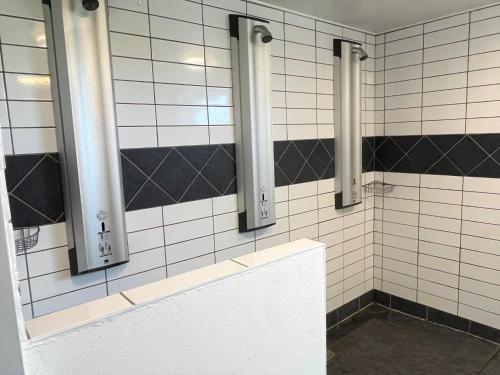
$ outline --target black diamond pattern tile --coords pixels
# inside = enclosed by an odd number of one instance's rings
[[[500,134],[474,134],[468,136],[471,138],[481,147],[488,153],[490,154],[494,152],[500,148]]]
[[[26,204],[13,195],[9,195],[9,201],[11,213],[12,224],[15,228],[24,227],[37,226],[54,223],[49,218],[30,207]]]
[[[41,159],[46,156],[43,154],[34,154],[32,155],[19,155],[14,157],[10,156],[6,157],[6,169],[5,176],[6,174],[7,187],[8,191],[11,191],[27,174],[30,170],[34,168]]]
[[[127,205],[126,208],[128,210],[132,210],[150,208],[176,203],[173,199],[163,192],[153,181],[149,180],[144,185],[137,193]]]
[[[124,197],[126,206],[137,193],[147,180],[147,176],[126,157],[122,155],[121,161],[122,171],[122,175],[124,190]]]
[[[407,173],[419,173],[419,170],[417,164],[406,155],[404,156],[403,156],[391,170],[392,172]]]
[[[235,144],[222,144],[221,146],[225,149],[232,159],[235,160]]]
[[[274,142],[274,159],[275,163],[279,161],[283,154],[283,153],[288,145],[290,143],[287,141],[278,141]]]
[[[218,147],[211,158],[201,172],[202,175],[215,187],[219,194],[218,195],[224,194],[236,174],[235,165],[235,161],[231,157],[226,150],[222,149],[222,147]]]
[[[218,145],[204,145],[202,146],[192,146],[178,147],[177,149],[193,166],[199,170],[201,170],[210,159],[216,150]]]
[[[200,175],[198,175],[182,197],[181,202],[185,202],[209,198],[214,197],[220,195],[205,178]]]
[[[304,158],[304,159],[308,159],[315,147],[318,142],[317,140],[295,140],[297,141],[293,141],[293,142],[297,148]]]
[[[289,185],[291,184],[291,183],[282,171],[277,167],[275,167],[275,186],[278,187]]]
[[[321,179],[325,172],[329,164],[331,159],[330,155],[323,144],[319,142],[316,142],[316,145],[309,158],[308,163],[314,172],[317,179]]]
[[[335,154],[335,142],[333,138],[328,138],[326,139],[320,139],[319,142],[323,144],[331,156],[333,158]]]
[[[145,175],[151,175],[161,162],[168,154],[171,150],[171,148],[147,148],[149,149],[141,148],[136,149],[131,149],[123,150],[122,153],[125,156],[136,166],[143,171]]]
[[[171,196],[174,200],[179,201],[182,196],[198,173],[194,167],[176,150],[173,150],[150,178],[157,183],[161,188],[163,190]]]
[[[225,195],[237,194],[236,176],[232,181],[230,185],[224,194]]]
[[[464,175],[467,175],[489,156],[477,143],[473,141],[470,137],[466,136],[459,141],[447,154],[450,158],[458,167],[462,171]]]
[[[499,150],[495,152],[490,156],[494,159],[494,160],[500,164],[500,150]]]
[[[292,183],[294,183],[301,169],[305,162],[305,160],[293,142],[290,142],[281,159],[278,163],[278,165],[281,170],[287,177]]]
[[[13,190],[9,191],[9,195],[13,196],[42,215],[48,220],[53,223],[57,222],[64,210],[63,202],[59,162],[49,155],[45,155],[37,165],[37,167],[29,171],[22,181]],[[14,218],[13,220],[14,225],[17,226]]]
[[[446,175],[458,176],[462,175],[461,171],[445,156],[444,156],[436,162],[431,168],[427,170],[427,173],[431,174]]]
[[[392,137],[392,138],[402,151],[406,153],[410,151],[411,149],[417,145],[418,141],[420,141],[421,137],[419,136],[407,136],[403,137]]]
[[[322,139],[318,140],[309,140],[285,141],[275,142],[275,153],[282,153],[277,159],[275,154],[276,165],[275,172],[276,186],[307,182],[334,177],[334,139]]]
[[[323,179],[327,179],[334,178],[335,176],[335,169],[334,160],[332,160],[328,166],[323,176]]]
[[[496,178],[500,178],[500,165],[493,159],[489,157],[482,163],[472,170],[468,175],[474,177],[482,177],[486,175],[489,177]]]
[[[428,138],[424,136],[410,151],[408,155],[412,161],[416,164],[416,170],[420,173],[424,173],[430,168],[442,157],[442,153]]]
[[[318,178],[315,174],[311,167],[307,164],[306,165],[305,163],[303,168],[299,173],[295,181],[295,183],[303,183],[318,180]]]
[[[373,171],[375,167],[375,150],[374,139],[372,138],[364,138],[362,144],[362,165],[363,171],[368,172]]]
[[[393,139],[389,137],[382,143],[378,146],[375,153],[377,161],[384,171],[390,171],[396,164],[404,155],[404,153]]]
[[[426,137],[440,150],[444,153],[446,153],[456,144],[463,138],[464,138],[464,135],[432,135]]]

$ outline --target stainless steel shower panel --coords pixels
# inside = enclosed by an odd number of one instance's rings
[[[361,62],[368,57],[364,51],[357,42],[339,39],[334,39],[334,72],[335,102],[335,208],[344,208],[361,203],[362,199],[362,144],[361,121]]]
[[[268,22],[261,19],[237,15],[230,15],[231,52],[232,60],[233,94],[235,125],[235,139],[239,227],[240,233],[275,224],[274,173],[274,162],[271,111],[271,88],[270,43],[273,37],[267,28]]]
[[[44,11],[57,136],[63,183],[71,274],[80,274],[127,262],[129,258],[124,213],[124,199],[121,172],[120,154],[116,127],[108,33],[106,6],[101,6],[93,11],[85,10],[81,1],[69,0],[44,0]]]

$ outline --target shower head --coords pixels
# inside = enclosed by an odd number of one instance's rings
[[[254,33],[259,34],[260,34],[261,41],[264,43],[268,43],[272,41],[273,37],[271,33],[265,26],[261,25],[256,25],[258,26],[254,26],[253,31]]]
[[[353,47],[352,49],[353,53],[358,54],[359,56],[359,60],[362,61],[366,60],[368,57],[367,53],[360,47]]]
[[[82,5],[84,9],[88,11],[92,11],[96,10],[99,6],[99,1],[97,0],[82,0]]]

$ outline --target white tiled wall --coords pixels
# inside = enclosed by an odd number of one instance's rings
[[[330,138],[334,136],[333,79],[333,37],[338,36],[361,41],[370,56],[375,54],[375,39],[372,35],[255,3],[237,0],[151,0],[147,1],[109,0],[110,35],[120,146],[126,148],[234,142],[228,20],[228,13],[244,13],[269,19],[274,38],[272,45],[273,133],[276,140]],[[131,263],[108,270],[76,277],[69,275],[64,223],[42,227],[39,245],[18,258],[21,280],[21,291],[26,318],[37,316],[202,266],[303,237],[320,240],[327,244],[327,307],[332,310],[373,288],[373,197],[367,198],[362,205],[344,212],[335,211],[333,205],[333,179],[277,188],[277,225],[249,234],[238,234],[235,195],[126,213],[131,253]],[[56,152],[41,2],[37,0],[10,1],[0,0],[0,39],[2,63],[0,69],[0,121],[6,154]],[[373,57],[363,63],[363,135],[373,136],[375,83]],[[366,180],[374,179],[371,173],[365,176]]]
[[[395,185],[394,192],[375,197],[374,268],[375,288],[380,290],[500,329],[500,234],[500,179],[450,176],[405,174],[376,172],[384,181]]]
[[[396,186],[394,192],[375,198],[375,247],[374,266],[375,288],[414,301],[500,329],[500,204],[500,180],[484,178],[388,173],[376,172],[377,178]],[[497,133],[500,129],[500,75],[500,6],[462,14],[377,36],[376,85],[376,127],[378,135]]]
[[[497,6],[465,13],[383,34],[376,36],[376,135],[495,133],[500,132],[500,19]]]

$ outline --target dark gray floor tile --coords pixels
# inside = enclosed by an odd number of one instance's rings
[[[494,357],[486,366],[480,374],[481,375],[496,375],[500,374],[500,349],[499,349]]]
[[[385,308],[379,305],[372,305],[344,323],[330,330],[327,336],[327,344],[329,349],[335,353],[335,357],[328,362],[328,374],[376,375],[416,375],[420,374],[431,375],[467,375],[477,374],[491,359],[497,350],[498,346],[463,333],[441,326],[429,323]]]

